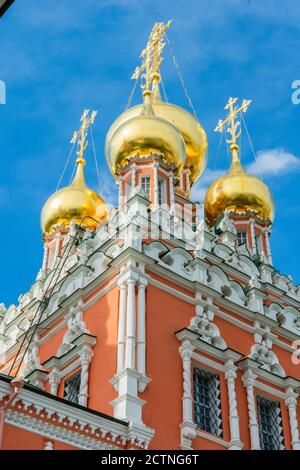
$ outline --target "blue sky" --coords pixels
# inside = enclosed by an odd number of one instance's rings
[[[174,18],[169,37],[187,87],[201,122],[207,132],[209,141],[209,167],[197,184],[193,196],[202,198],[206,187],[228,167],[228,157],[224,145],[218,155],[219,135],[213,132],[216,123],[224,114],[223,108],[230,95],[254,100],[245,118],[257,156],[256,162],[244,136],[241,159],[253,171],[262,176],[273,192],[276,205],[276,216],[271,240],[274,264],[280,271],[293,276],[295,283],[300,283],[298,229],[299,231],[300,107],[291,103],[292,82],[300,78],[300,8],[298,0],[289,0],[288,5],[281,0],[151,0],[50,0],[28,0],[22,2],[17,1],[0,21],[0,78],[7,84],[7,104],[0,106],[0,174],[1,246],[0,302],[16,303],[19,295],[28,290],[40,267],[42,259],[42,243],[39,219],[41,207],[47,198],[55,189],[70,149],[69,141],[78,124],[83,108],[97,109],[99,113],[94,126],[94,136],[101,173],[102,192],[111,203],[116,195],[115,184],[107,169],[103,152],[105,135],[113,120],[124,110],[133,84],[130,77],[138,62],[138,57],[154,22]],[[167,47],[162,72],[168,101],[188,107]],[[90,152],[90,161],[86,168],[88,181],[93,188],[98,187],[95,166]],[[72,170],[70,166],[64,182],[68,182]],[[141,98],[137,90],[135,100]]]

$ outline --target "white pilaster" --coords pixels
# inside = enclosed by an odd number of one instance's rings
[[[125,341],[126,319],[126,291],[127,289],[126,284],[122,278],[119,283],[120,294],[119,295],[119,311],[118,334],[118,339],[117,362],[117,372],[121,371],[124,367],[125,351]]]
[[[136,281],[136,277],[130,276],[127,281],[127,308],[126,331],[126,336],[125,343],[126,347],[125,354],[125,368],[135,368],[135,351],[136,339],[135,335],[136,319],[135,291]]]
[[[141,277],[138,284],[138,311],[137,334],[137,369],[141,374],[145,374],[146,370],[146,314],[145,291],[147,283],[147,280]]]

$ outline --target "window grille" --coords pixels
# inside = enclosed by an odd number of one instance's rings
[[[142,190],[150,200],[150,176],[142,176],[141,179],[141,186]]]
[[[263,397],[257,396],[257,403],[259,427],[260,445],[262,450],[279,450],[284,449],[284,443],[280,403],[276,401],[269,400]]]
[[[221,437],[223,437],[221,409],[220,384],[219,376],[197,368],[195,368],[193,373],[194,391],[194,418],[197,425],[200,429]]]
[[[237,233],[238,239],[238,245],[248,244],[247,243],[247,233],[244,231],[242,231]]]
[[[78,404],[79,400],[79,396],[81,379],[81,371],[79,371],[67,378],[64,383],[64,398],[74,403]]]

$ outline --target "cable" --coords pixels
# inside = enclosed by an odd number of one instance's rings
[[[242,152],[242,137],[243,133],[241,131],[240,138],[240,146],[239,144],[240,152],[240,160],[241,162],[243,157]],[[239,115],[240,121],[242,118],[242,114],[240,110]]]
[[[71,236],[69,241],[64,248],[63,252],[60,257],[60,261],[57,266],[53,273],[53,275],[48,287],[48,288],[44,294],[40,304],[31,322],[31,326],[26,332],[23,338],[20,346],[15,356],[12,364],[9,371],[8,375],[10,375],[14,367],[32,327],[33,327],[32,333],[17,368],[15,377],[19,372],[25,356],[28,351],[37,329],[51,297],[56,287],[56,283],[60,276],[65,264],[74,245],[77,240],[77,236],[79,232],[79,227],[77,229],[75,236]],[[80,228],[87,217],[98,222],[97,220],[89,216],[84,216],[82,220],[79,225]],[[40,306],[45,306],[40,312]],[[37,321],[35,324],[34,322],[37,317]],[[68,252],[66,251],[69,246]],[[56,278],[56,273],[58,275]],[[54,283],[55,277],[56,279]]]
[[[137,86],[138,80],[139,79],[136,79],[133,87],[128,99],[127,105],[125,107],[125,111],[129,109],[130,105],[132,100]]]
[[[89,128],[91,137],[92,144],[94,156],[96,169],[98,181],[99,193],[101,192],[100,176],[99,167],[97,159],[95,146],[94,143],[93,133],[92,128],[92,124]]]
[[[162,76],[163,75],[160,75],[162,87],[164,96],[166,102],[168,103],[168,100],[167,95],[165,89],[164,82]]]
[[[60,186],[62,180],[67,167],[71,156],[73,152],[75,143],[73,143],[65,165],[60,178],[57,185],[56,190],[57,191]]]
[[[165,33],[165,37],[167,41],[172,59],[178,74],[179,80],[183,89],[189,105],[193,113],[194,117],[198,120],[197,114],[192,102],[192,101],[188,93],[188,91],[183,79],[182,74],[174,53],[169,39],[167,35]]]
[[[73,180],[77,165],[76,162],[73,168],[72,173],[70,177],[69,183],[70,185]]]
[[[222,131],[219,141],[218,150],[215,160],[214,170],[216,169],[219,157],[221,146],[223,140],[224,134],[224,129],[223,127]]]
[[[255,161],[257,160],[256,157],[256,156],[252,143],[248,130],[245,120],[243,116],[244,115],[240,115],[242,116],[242,120],[245,127],[246,132],[250,145],[252,152],[254,156]]]

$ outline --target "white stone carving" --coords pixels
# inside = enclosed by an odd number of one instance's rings
[[[257,361],[261,364],[261,368],[278,375],[285,378],[285,372],[283,368],[279,363],[278,359],[276,355],[272,350],[273,343],[273,339],[269,326],[262,328],[257,320],[255,323],[255,329],[254,338],[255,344],[251,348],[251,352],[249,357]]]
[[[249,369],[244,372],[243,379],[244,385],[246,389],[247,395],[247,401],[249,421],[249,425],[251,446],[251,450],[260,450],[259,430],[258,425],[257,417],[256,406],[254,395],[254,386],[256,377],[254,373]]]
[[[196,332],[200,337],[204,341],[212,345],[221,349],[226,349],[226,343],[221,336],[219,329],[213,321],[214,317],[214,312],[211,299],[207,299],[206,301],[203,301],[200,291],[196,288],[195,295],[195,309],[196,315],[192,318],[190,322],[189,329]]]

